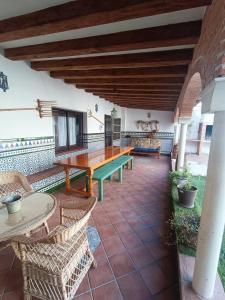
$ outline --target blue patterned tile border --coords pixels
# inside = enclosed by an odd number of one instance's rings
[[[13,151],[24,150],[29,150],[33,148],[41,147],[49,145],[54,145],[54,137],[52,136],[46,136],[48,137],[44,137],[24,138],[12,139],[6,140],[0,139],[0,153],[3,152]]]

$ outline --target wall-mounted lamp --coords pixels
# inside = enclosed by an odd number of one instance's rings
[[[97,113],[99,108],[97,103],[96,105],[95,103],[95,112]]]
[[[5,93],[8,88],[9,90],[8,82],[6,74],[5,76],[3,72],[0,72],[0,89],[2,89]]]

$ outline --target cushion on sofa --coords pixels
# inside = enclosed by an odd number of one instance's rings
[[[156,139],[144,138],[131,138],[131,146],[135,148],[154,149],[159,149],[161,145],[160,141]]]

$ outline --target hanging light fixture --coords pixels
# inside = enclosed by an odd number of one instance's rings
[[[0,72],[0,87],[5,93],[8,88],[9,90],[8,82],[6,74],[5,76],[3,72]]]
[[[118,113],[115,107],[114,106],[111,112],[111,117],[114,119],[118,118]]]

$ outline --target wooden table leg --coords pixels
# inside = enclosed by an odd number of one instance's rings
[[[88,183],[89,183],[89,187],[88,191],[91,197],[92,195],[93,197],[93,181],[92,179],[94,171],[93,169],[88,169],[87,172],[87,174],[89,178]]]
[[[66,166],[65,168],[64,166],[64,169],[66,177],[66,192],[69,193],[71,192],[70,177],[70,168]]]

